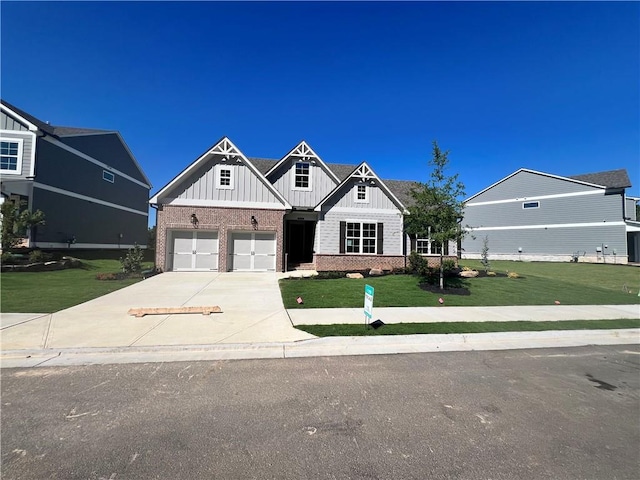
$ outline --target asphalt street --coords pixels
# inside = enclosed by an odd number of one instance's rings
[[[17,479],[483,479],[636,479],[640,477],[640,345],[616,345],[568,348],[254,360],[236,360],[6,369],[1,370],[2,415],[1,422],[2,479]]]

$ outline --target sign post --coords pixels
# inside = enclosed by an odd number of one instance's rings
[[[374,288],[369,285],[365,285],[364,309],[365,321],[365,329],[370,322],[372,317],[372,313],[374,293]]]

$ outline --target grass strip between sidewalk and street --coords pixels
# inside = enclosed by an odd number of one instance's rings
[[[640,328],[640,319],[612,319],[610,320],[579,320],[557,321],[521,321],[499,322],[495,321],[479,322],[454,322],[385,324],[377,329],[363,324],[300,325],[295,327],[318,337],[343,336],[405,335],[424,334],[449,334],[472,333],[505,332],[549,331],[568,330],[592,330]]]

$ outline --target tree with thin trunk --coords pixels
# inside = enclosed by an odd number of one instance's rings
[[[5,200],[0,208],[2,220],[0,243],[3,253],[17,246],[23,238],[28,237],[31,230],[39,225],[45,225],[44,214],[40,209],[33,212],[29,210],[24,210],[20,211],[20,205],[25,202],[20,203],[9,200]]]
[[[405,218],[405,224],[406,232],[419,238],[428,238],[440,245],[440,268],[439,283],[440,289],[444,289],[444,256],[445,246],[451,241],[457,241],[463,237],[465,233],[461,226],[464,210],[464,203],[462,199],[465,194],[464,184],[458,180],[458,174],[447,175],[446,171],[449,164],[448,156],[450,151],[442,151],[434,140],[432,151],[432,157],[428,163],[432,170],[427,183],[418,183],[412,188],[411,193],[413,204],[407,208],[409,213]]]

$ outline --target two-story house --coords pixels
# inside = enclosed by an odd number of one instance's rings
[[[636,218],[636,204],[638,199],[626,196],[625,190],[632,185],[625,169],[565,177],[522,168],[467,199],[463,224],[469,226],[471,235],[465,237],[462,244],[462,258],[480,258],[483,244],[487,239],[490,257],[496,259],[542,261],[578,261],[615,263],[640,262],[640,224]]]
[[[0,103],[0,180],[2,201],[17,201],[25,208],[44,211],[46,225],[38,226],[25,241],[26,246],[44,248],[128,248],[136,244],[146,246],[148,234],[148,200],[151,184],[118,131],[53,126],[38,119],[3,100]]]
[[[365,270],[376,267],[391,269],[405,266],[407,250],[411,244],[404,232],[403,221],[413,182],[399,181],[382,181],[365,161],[359,165],[326,164],[305,141],[301,142],[279,160],[247,158],[228,138],[224,137],[205,152],[150,199],[151,205],[157,209],[157,235],[156,266],[163,270],[282,271],[288,268],[311,268],[323,271]],[[421,254],[436,254],[436,247],[424,238]]]

